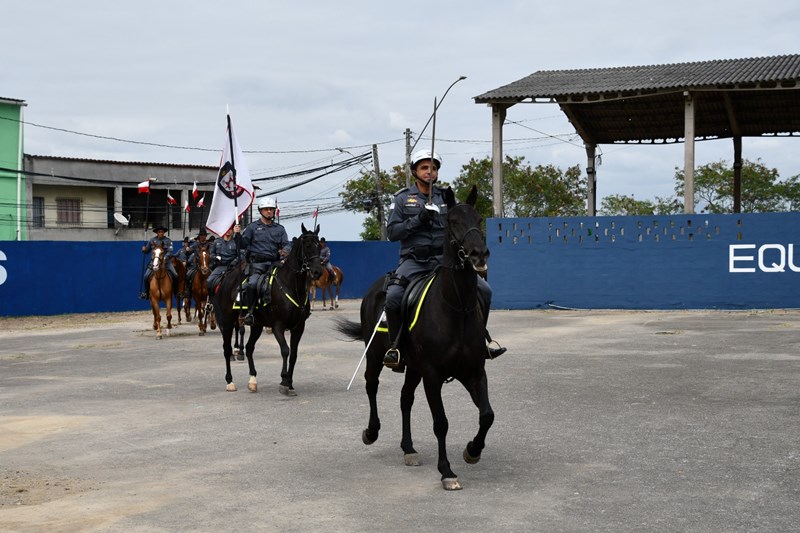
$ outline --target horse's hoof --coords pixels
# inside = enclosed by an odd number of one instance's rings
[[[463,453],[463,458],[466,463],[471,464],[475,464],[479,462],[480,458],[480,454],[477,454],[479,455],[473,457],[469,452],[469,445],[467,445],[464,450]]]
[[[205,334],[205,332],[204,331],[200,331],[199,334],[199,336],[204,336]]]
[[[327,309],[324,307],[322,307],[321,310],[324,311]]]
[[[362,442],[366,445],[370,445],[374,443],[377,439],[372,439],[370,438],[368,433],[368,429],[366,429],[362,431]]]
[[[457,478],[442,478],[442,483],[444,490],[461,490],[462,486]]]
[[[279,388],[279,392],[284,395],[286,396],[293,397],[297,396],[297,395],[296,391],[292,388],[284,385],[280,385]]]
[[[236,359],[239,361],[243,361],[245,358],[244,353],[243,355],[240,351],[236,356]]]
[[[414,453],[408,453],[404,454],[404,464],[407,466],[419,466],[423,463],[419,460],[419,456],[416,452]]]
[[[249,391],[254,393],[258,390],[256,378],[253,376],[251,376],[248,383],[248,389]]]
[[[228,383],[226,387],[226,391],[230,392],[234,392],[238,390],[236,385],[234,384],[236,383]]]
[[[155,340],[160,340],[162,339],[162,335],[161,334],[157,334],[155,338],[157,339]]]

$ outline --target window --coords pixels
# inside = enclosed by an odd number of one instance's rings
[[[44,205],[44,197],[33,197],[32,214],[32,226],[36,228],[42,228],[45,226]]]
[[[57,222],[58,224],[69,225],[81,225],[81,198],[56,198]]]

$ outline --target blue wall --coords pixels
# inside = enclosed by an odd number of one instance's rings
[[[141,287],[142,263],[141,242],[2,241],[0,245],[0,316],[50,315],[69,313],[126,311],[149,309],[149,302],[137,299]],[[332,262],[343,270],[345,277],[340,298],[360,298],[374,280],[396,266],[399,248],[396,243],[382,242],[330,242]]]
[[[796,308],[800,297],[800,248],[800,213],[727,215],[690,215],[647,217],[584,217],[487,220],[487,239],[491,253],[489,279],[494,291],[493,308],[526,309],[557,307],[594,309],[605,308],[634,309],[703,309]],[[0,316],[45,315],[68,313],[142,310],[150,306],[137,298],[141,286],[142,256],[139,242],[120,242],[0,241]],[[361,298],[373,281],[396,266],[399,247],[396,242],[331,242],[332,261],[343,269],[345,276],[341,298]]]
[[[490,219],[487,223],[487,239],[491,252],[489,280],[494,290],[493,308],[528,309],[554,306],[573,308],[673,309],[706,308],[731,309],[800,307],[800,249],[794,251],[795,243],[800,248],[800,213],[654,216],[648,217],[562,217],[527,219]]]

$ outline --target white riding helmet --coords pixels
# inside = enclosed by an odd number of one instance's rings
[[[265,208],[277,208],[276,201],[271,197],[264,197],[259,200],[258,206],[258,210],[260,211]]]
[[[442,159],[435,151],[431,157],[431,151],[426,149],[415,152],[412,156],[410,165],[412,170],[416,168],[417,163],[423,160],[429,159],[435,161],[437,169],[441,168],[442,163]]]

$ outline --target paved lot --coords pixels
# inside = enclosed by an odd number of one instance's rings
[[[422,388],[418,391],[413,430],[423,466],[405,467],[399,447],[399,375],[384,372],[380,398],[383,429],[380,440],[367,448],[359,438],[367,420],[367,402],[360,371],[352,390],[346,390],[363,346],[343,340],[332,328],[333,314],[357,319],[358,301],[345,301],[339,311],[314,312],[301,345],[293,399],[278,395],[280,363],[274,339],[265,336],[256,348],[260,392],[248,394],[246,364],[236,363],[233,373],[240,392],[226,393],[219,333],[198,337],[195,324],[182,325],[169,337],[156,342],[144,312],[60,327],[60,318],[49,317],[44,329],[17,329],[15,320],[2,319],[0,335],[0,531],[172,532],[177,531],[416,531],[714,531],[794,531],[800,519],[800,311],[735,312],[499,311],[492,314],[492,333],[510,348],[507,354],[487,364],[495,422],[480,464],[466,466],[459,454],[477,429],[477,412],[457,382],[444,388],[450,426],[448,452],[465,490],[445,493],[435,467],[436,445]]]

